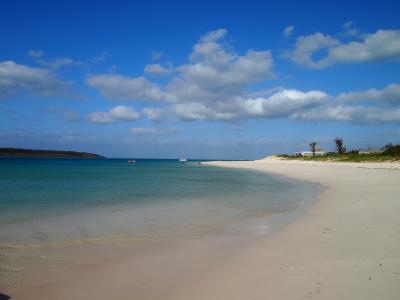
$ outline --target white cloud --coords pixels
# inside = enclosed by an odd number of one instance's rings
[[[386,123],[391,122],[400,123],[400,84],[391,84],[380,90],[376,89],[371,89],[364,91],[341,93],[332,101],[323,105],[317,106],[310,109],[300,111],[293,115],[293,118],[308,120],[325,120],[332,121],[349,122],[361,124],[370,123]]]
[[[176,128],[162,128],[144,127],[136,127],[132,128],[131,132],[136,135],[168,135],[181,133],[181,130]]]
[[[315,62],[312,57],[314,53],[320,50],[332,47],[336,45],[340,44],[340,42],[328,35],[325,35],[318,32],[312,35],[298,37],[295,45],[293,50],[285,54],[285,57],[289,58],[298,64],[306,67],[313,68],[321,68],[321,62]]]
[[[61,94],[67,92],[72,82],[66,82],[58,79],[56,74],[45,69],[39,68],[35,68],[24,65],[19,65],[12,61],[6,61],[4,62],[0,62],[0,97],[7,97],[15,94],[24,91],[43,96],[52,96]]]
[[[392,84],[380,90],[374,89],[358,92],[342,93],[335,97],[330,95],[325,92],[316,90],[312,91],[302,91],[290,89],[285,89],[275,92],[268,97],[246,98],[238,98],[229,102],[219,103],[212,105],[207,105],[203,103],[192,102],[173,104],[172,109],[173,113],[180,119],[188,121],[211,120],[229,121],[231,120],[255,118],[264,118],[268,119],[277,118],[284,118],[304,120],[335,121],[356,123],[360,124],[371,123],[400,122],[400,103],[399,84]]]
[[[110,123],[114,123],[120,121],[133,121],[137,120],[140,116],[140,113],[135,111],[130,107],[129,107],[121,105],[113,108],[110,111],[106,112],[94,112],[88,115],[89,122],[103,124]]]
[[[163,118],[164,112],[163,110],[159,108],[148,107],[142,109],[142,113],[149,119],[155,121],[159,121]]]
[[[200,38],[199,42],[195,44],[189,58],[189,63],[177,67],[175,76],[163,86],[156,85],[143,77],[128,77],[119,75],[105,74],[90,76],[87,80],[88,85],[98,89],[105,97],[117,99],[152,101],[164,101],[170,103],[182,103],[193,102],[205,104],[217,101],[226,102],[241,95],[252,85],[274,77],[272,69],[273,63],[270,51],[261,51],[249,50],[243,55],[233,52],[224,42],[227,32],[224,28],[208,33]]]
[[[169,74],[173,71],[173,68],[171,64],[170,64],[166,67],[165,67],[160,64],[149,64],[145,66],[144,71],[145,73],[153,75],[163,76]]]
[[[184,80],[183,84],[187,84],[199,86],[203,90],[208,92],[212,91],[231,90],[237,90],[264,80],[273,78],[273,74],[271,70],[272,66],[272,59],[269,51],[258,51],[250,50],[243,56],[238,56],[232,53],[221,51],[221,53],[215,48],[216,52],[206,53],[194,53],[199,60],[195,59],[195,63],[186,65],[182,65],[179,69]]]
[[[87,77],[86,83],[90,86],[98,89],[105,97],[122,100],[132,100],[155,101],[160,101],[164,99],[164,94],[158,87],[147,80],[143,77],[127,77],[115,74],[101,74]]]
[[[180,67],[182,77],[189,83],[193,82],[206,89],[225,88],[230,88],[235,85],[239,85],[241,87],[259,82],[263,80],[270,79],[274,77],[272,70],[273,63],[270,51],[262,51],[248,50],[244,56],[229,50],[223,43],[228,31],[224,29],[220,29],[208,33],[201,38],[199,43],[195,44],[192,52],[190,56],[191,63]]]
[[[387,104],[400,106],[400,84],[391,84],[380,90],[378,89],[371,89],[364,91],[344,93],[339,94],[337,98],[338,102],[362,102],[367,101],[380,102],[377,104]]]
[[[295,28],[292,24],[291,26],[287,26],[283,31],[283,34],[285,37],[289,37],[293,32]]]
[[[323,61],[324,63],[329,65],[337,63],[345,63],[375,61],[394,59],[400,59],[400,30],[380,30],[373,34],[366,35],[362,42],[355,41],[332,48],[329,52],[327,57]]]
[[[379,122],[399,122],[398,115],[399,91],[400,85],[394,84],[380,90],[371,89],[366,91],[345,93],[333,96],[323,91],[315,90],[303,91],[294,89],[276,88],[265,90],[254,89],[258,84],[274,78],[272,57],[270,51],[261,51],[249,50],[243,54],[235,52],[226,40],[228,32],[224,29],[219,29],[203,35],[193,47],[187,63],[176,67],[172,78],[164,84],[157,85],[143,77],[129,77],[113,74],[103,74],[90,76],[87,80],[87,84],[98,89],[106,97],[125,100],[162,101],[162,108],[145,108],[141,111],[148,119],[159,121],[165,118],[176,118],[186,121],[196,121],[207,120],[228,121],[255,118],[284,118],[306,120],[329,120],[358,123]],[[287,54],[298,63],[311,68],[320,68],[334,63],[334,56],[340,62],[338,51],[347,47],[363,47],[371,50],[376,48],[371,40],[377,39],[386,40],[386,33],[395,37],[398,33],[378,31],[375,35],[363,36],[363,41],[344,44],[336,38],[320,33],[297,38],[295,50]],[[327,50],[325,57],[319,60],[314,60],[313,55],[320,50]],[[107,114],[96,116],[104,122],[112,122]],[[377,49],[374,55],[378,52],[388,54],[388,50]],[[390,53],[396,53],[395,45]],[[392,39],[391,44],[397,45]]]
[[[235,118],[236,113],[227,111],[227,112],[220,111],[218,108],[212,107],[208,107],[202,103],[191,102],[187,103],[180,103],[173,106],[172,109],[175,115],[181,119],[187,121],[212,120],[230,120]]]
[[[343,43],[338,40],[326,35],[319,33],[311,35],[299,37],[293,49],[284,55],[300,65],[310,68],[318,69],[341,63],[357,63],[396,60],[400,59],[400,30],[379,30],[372,34],[363,34],[361,41],[354,40],[347,43]],[[320,50],[326,50],[326,54],[321,58],[317,60],[313,59],[313,55]]]
[[[36,50],[32,49],[28,51],[27,54],[27,55],[31,57],[38,58],[42,57],[44,54],[45,53],[41,50]]]
[[[277,118],[282,117],[290,117],[295,113],[299,111],[308,109],[325,103],[329,99],[329,95],[321,91],[312,91],[304,92],[296,90],[285,90],[278,92],[267,98],[263,98],[249,99],[243,102],[243,108],[247,115],[257,117]]]
[[[281,90],[266,98],[261,97],[257,98],[238,99],[224,105],[209,106],[199,103],[182,103],[174,105],[173,109],[175,114],[180,118],[184,120],[205,120],[209,119],[214,120],[228,120],[248,118],[271,118],[290,117],[299,110],[303,110],[323,104],[329,99],[329,95],[320,91],[314,91],[304,92],[296,90]]]
[[[190,63],[177,67],[178,74],[167,85],[168,101],[173,103],[171,110],[175,115],[184,120],[203,120],[207,119],[220,120],[231,120],[238,114],[233,108],[238,106],[237,102],[246,98],[247,90],[253,85],[274,77],[272,69],[273,63],[270,51],[259,51],[249,50],[243,55],[234,52],[223,43],[228,32],[224,29],[219,29],[203,36],[198,43],[194,45],[190,58]]]
[[[360,124],[371,123],[384,123],[393,122],[400,123],[400,109],[391,109],[379,107],[372,107],[357,105],[359,106],[333,105],[331,106],[319,107],[306,111],[297,113],[294,118],[306,120],[312,120],[335,121],[356,123]]]

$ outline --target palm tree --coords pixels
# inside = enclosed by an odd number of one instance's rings
[[[315,156],[316,148],[317,143],[316,142],[312,142],[308,145],[310,146],[311,153],[312,151],[313,156]]]
[[[335,141],[337,152],[338,154],[342,154],[346,152],[346,148],[344,147],[343,140],[342,138],[336,137],[334,141]]]

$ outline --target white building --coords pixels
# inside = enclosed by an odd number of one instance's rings
[[[301,152],[295,152],[295,155],[298,156],[300,155],[297,153],[301,153],[299,154],[304,157],[309,157],[313,156],[313,152],[311,151],[303,151]],[[317,150],[316,152],[315,150],[315,156],[322,156],[326,154],[325,151],[321,150]]]

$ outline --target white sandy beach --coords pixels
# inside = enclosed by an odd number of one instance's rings
[[[316,204],[308,212],[305,217],[265,240],[250,246],[222,268],[214,271],[201,281],[186,289],[176,299],[340,299],[399,299],[400,293],[400,163],[328,163],[293,161],[282,161],[275,159],[266,159],[253,162],[214,162],[210,164],[226,167],[248,168],[275,173],[298,179],[317,182],[327,187]]]
[[[327,188],[320,196],[316,204],[308,210],[304,217],[272,235],[244,247],[239,252],[231,251],[225,246],[209,247],[206,240],[187,243],[184,248],[168,249],[155,261],[149,252],[149,258],[141,261],[125,259],[115,264],[100,267],[94,276],[93,272],[63,281],[56,285],[50,283],[39,287],[11,295],[13,300],[40,299],[48,300],[61,299],[135,299],[214,300],[303,299],[400,299],[400,163],[359,163],[355,164],[284,161],[268,159],[253,162],[212,162],[208,164],[224,167],[247,168],[274,173],[297,179],[320,183]],[[210,249],[219,249],[218,253],[209,254]]]

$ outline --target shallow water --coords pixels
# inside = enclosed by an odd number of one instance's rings
[[[134,164],[130,164],[124,159],[91,160],[87,159],[0,159],[0,278],[10,277],[10,273],[14,273],[25,269],[42,255],[35,249],[50,247],[63,247],[93,243],[110,246],[114,243],[127,240],[142,243],[151,240],[164,240],[188,237],[224,230],[234,230],[246,234],[262,231],[266,225],[257,221],[269,216],[292,212],[306,201],[315,198],[321,187],[253,171],[198,165],[190,162],[182,164],[174,160],[139,160]]]

